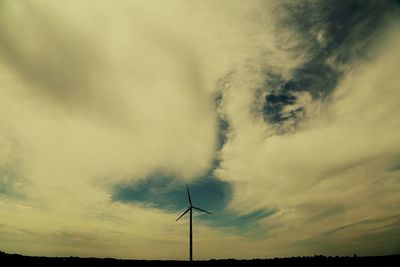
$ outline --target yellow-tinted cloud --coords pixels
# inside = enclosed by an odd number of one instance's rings
[[[0,167],[14,170],[0,184],[16,180],[8,189],[18,191],[23,197],[2,194],[0,198],[0,245],[5,251],[41,255],[72,255],[135,258],[186,258],[187,222],[175,223],[176,216],[151,209],[114,203],[110,199],[111,188],[117,182],[139,179],[158,171],[189,180],[205,172],[210,166],[216,152],[217,124],[214,96],[218,90],[223,90],[223,102],[220,109],[229,122],[228,140],[219,154],[222,163],[214,174],[234,185],[234,195],[230,208],[239,212],[260,208],[275,208],[279,211],[262,222],[268,236],[255,241],[196,224],[196,258],[288,256],[310,253],[313,248],[295,242],[318,242],[331,231],[339,233],[328,241],[338,245],[343,240],[363,240],[366,232],[375,233],[392,228],[399,210],[399,172],[393,167],[398,163],[399,139],[398,76],[400,58],[396,50],[400,39],[394,22],[377,45],[370,61],[351,66],[329,100],[315,100],[306,92],[298,93],[298,102],[285,108],[285,113],[302,106],[307,112],[307,117],[293,132],[277,136],[273,127],[253,111],[256,91],[265,85],[265,71],[272,69],[285,77],[306,58],[301,55],[295,58],[281,47],[283,40],[291,38],[291,33],[283,30],[277,33],[274,27],[275,3],[262,1],[120,1],[116,3],[105,1],[0,1]]]
[[[231,207],[241,212],[262,207],[274,207],[280,211],[265,221],[266,228],[271,227],[271,235],[278,235],[280,240],[288,245],[297,242],[321,238],[332,230],[351,224],[351,233],[346,232],[336,244],[357,244],[359,250],[364,252],[361,240],[375,232],[394,229],[392,216],[398,215],[400,210],[398,193],[400,189],[399,172],[392,167],[398,164],[400,145],[400,123],[398,119],[400,115],[398,87],[400,80],[397,74],[400,58],[395,48],[399,45],[400,36],[395,29],[400,25],[392,21],[385,34],[376,42],[374,55],[370,60],[352,66],[340,83],[329,101],[319,100],[306,104],[308,118],[300,124],[296,131],[282,135],[274,135],[270,125],[250,112],[252,90],[251,86],[257,87],[257,83],[244,82],[251,89],[243,92],[239,82],[233,82],[226,88],[225,111],[232,125],[229,142],[224,146],[221,155],[222,161],[221,168],[216,171],[218,176],[235,184],[235,193]],[[239,79],[249,79],[258,80],[258,74],[242,72]],[[363,223],[374,220],[388,226],[380,228],[378,223]],[[298,250],[301,255],[304,246],[299,245],[294,251]]]
[[[260,46],[273,44],[267,35],[260,36],[259,22],[251,19],[252,15],[259,12],[259,0],[249,5],[237,1],[213,2],[160,1],[149,3],[145,1],[122,1],[118,3],[99,1],[72,2],[68,1],[23,1],[1,1],[0,18],[0,129],[0,147],[3,152],[0,157],[0,168],[16,168],[21,179],[2,175],[0,184],[13,183],[8,190],[18,191],[23,197],[17,198],[1,192],[1,213],[2,249],[12,252],[53,255],[84,255],[125,257],[178,258],[186,254],[176,247],[184,246],[185,235],[176,238],[176,231],[183,233],[187,226],[174,224],[175,216],[163,214],[156,210],[112,204],[110,196],[112,186],[121,181],[138,179],[159,171],[185,179],[192,179],[206,171],[215,157],[217,133],[217,122],[214,99],[218,80],[235,66],[256,52],[251,47],[256,43]],[[112,233],[119,228],[121,233]]]

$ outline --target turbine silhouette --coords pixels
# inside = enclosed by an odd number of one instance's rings
[[[188,212],[190,212],[190,222],[189,241],[189,260],[192,261],[193,259],[193,254],[192,235],[192,211],[193,209],[210,214],[212,214],[212,213],[197,207],[193,206],[192,203],[190,194],[189,189],[187,184],[187,191],[189,204],[189,208],[180,216],[175,220],[177,221],[181,218]]]

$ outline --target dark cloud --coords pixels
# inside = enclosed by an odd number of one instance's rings
[[[262,109],[265,120],[269,123],[277,125],[290,124],[293,129],[304,116],[302,109],[286,114],[284,112],[284,107],[292,104],[296,101],[295,92],[307,92],[315,99],[326,99],[334,90],[348,65],[360,60],[368,58],[368,49],[379,34],[383,26],[385,15],[392,13],[395,8],[394,2],[388,1],[362,1],[358,0],[348,1],[290,1],[280,6],[283,15],[278,22],[278,31],[289,31],[292,37],[288,44],[283,44],[295,58],[299,58],[304,62],[291,71],[290,78],[284,79],[281,74],[270,70],[266,71],[265,86],[261,89],[267,94],[259,94],[264,96],[264,108]]]
[[[340,232],[354,228],[357,228],[358,226],[365,225],[369,225],[380,224],[386,222],[390,222],[394,220],[396,221],[394,222],[399,222],[400,220],[400,216],[399,214],[393,216],[381,218],[367,219],[355,222],[338,227],[335,228],[325,233],[326,236],[330,236],[338,234]],[[396,225],[397,227],[397,223],[391,226]]]
[[[29,0],[22,3],[13,3],[9,1],[0,10],[0,61],[4,64],[24,82],[25,89],[32,98],[41,102],[43,106],[53,105],[70,111],[75,110],[93,118],[102,120],[116,124],[130,124],[131,122],[127,115],[127,107],[120,101],[118,93],[118,85],[108,76],[110,71],[99,48],[101,44],[99,39],[98,45],[93,45],[94,41],[90,35],[82,29],[89,25],[76,25],[64,17],[58,16],[56,12],[49,12],[45,4],[42,8]]]
[[[292,95],[282,94],[270,94],[266,96],[266,104],[264,107],[265,115],[268,120],[274,122],[279,122],[282,120],[288,119],[288,116],[295,118],[297,117],[297,114],[302,113],[303,109],[301,107],[296,109],[292,111],[287,115],[282,114],[283,109],[286,105],[290,105],[295,103],[296,101],[296,97]]]
[[[299,241],[296,246],[300,244],[303,248],[307,249],[310,248],[317,249],[316,254],[333,255],[350,255],[354,254],[361,255],[388,255],[398,253],[399,246],[398,237],[400,233],[400,229],[398,226],[400,222],[399,215],[386,217],[362,220],[341,226],[324,233],[320,236],[315,236],[315,237]],[[356,235],[347,238],[346,235],[352,235],[352,231],[356,233],[359,229],[363,229],[363,227],[372,227],[373,230],[369,232],[365,232],[361,235],[354,234]],[[347,231],[349,233],[341,233]],[[339,238],[337,236],[341,234]]]
[[[85,41],[85,36],[81,36],[79,31],[70,27],[61,19],[55,19],[52,15],[45,12],[28,1],[23,4],[13,8],[19,8],[22,15],[18,15],[13,9],[4,7],[0,12],[0,56],[8,64],[27,82],[33,85],[36,91],[42,95],[67,105],[73,105],[85,103],[93,96],[89,86],[92,69],[99,65],[94,51]]]
[[[223,106],[223,94],[219,90],[214,100],[215,102],[217,113],[220,113],[217,119],[218,121],[218,130],[217,135],[218,133],[217,140],[217,151],[220,151],[226,142],[228,138],[229,125],[229,121],[223,116],[223,113],[217,111],[220,109],[223,109],[222,104]]]
[[[390,1],[366,1],[354,0],[350,1],[341,0],[337,1],[313,1],[291,2],[283,6],[288,12],[281,22],[281,27],[288,27],[293,30],[296,38],[296,45],[292,48],[295,53],[306,53],[311,60],[305,63],[310,65],[316,61],[323,63],[328,58],[334,56],[336,62],[343,63],[347,63],[355,58],[362,57],[370,42],[370,38],[382,27],[381,23],[385,15],[390,12],[393,6]]]
[[[307,223],[314,223],[322,221],[326,221],[334,217],[345,213],[346,212],[346,208],[342,205],[336,205],[338,204],[330,205],[325,205],[325,203],[323,207],[318,207],[314,209],[305,209],[305,211],[310,213],[313,214],[307,221]]]

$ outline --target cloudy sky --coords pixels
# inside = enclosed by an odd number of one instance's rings
[[[257,258],[320,254],[331,255],[378,255],[400,253],[400,1],[338,1],[185,0],[55,1],[48,0],[32,1],[0,0],[0,250],[28,255],[109,257],[143,259],[186,259],[188,255],[188,218],[176,219],[187,207],[186,184],[190,187],[194,204],[215,213],[194,215],[194,258]]]

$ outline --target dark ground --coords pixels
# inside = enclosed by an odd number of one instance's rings
[[[320,255],[309,257],[296,257],[284,258],[264,259],[242,260],[228,259],[218,260],[196,261],[192,262],[184,261],[177,261],[167,260],[169,261],[153,260],[149,261],[143,260],[121,260],[109,258],[90,258],[68,257],[40,257],[26,256],[15,254],[8,254],[0,251],[0,266],[100,266],[115,267],[142,266],[184,266],[188,265],[199,266],[219,266],[223,265],[232,266],[317,266],[381,266],[390,267],[400,266],[400,254],[396,255],[380,256],[356,257],[328,257]]]

